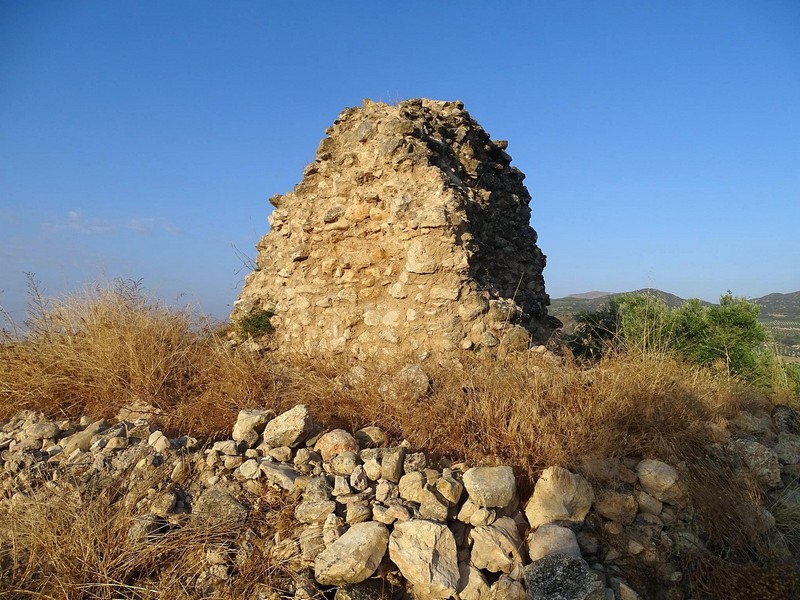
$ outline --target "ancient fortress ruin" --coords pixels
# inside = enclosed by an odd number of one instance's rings
[[[391,106],[366,100],[361,108],[346,108],[327,131],[317,150],[315,161],[305,168],[302,181],[291,192],[270,198],[275,209],[268,219],[272,230],[259,241],[256,270],[248,275],[231,317],[234,322],[257,311],[272,310],[275,343],[306,351],[349,352],[361,358],[402,349],[421,353],[500,347],[521,349],[546,341],[557,321],[547,315],[547,297],[542,273],[546,260],[536,243],[538,234],[530,227],[530,195],[523,184],[524,174],[511,164],[506,141],[492,140],[460,103],[413,99]]]

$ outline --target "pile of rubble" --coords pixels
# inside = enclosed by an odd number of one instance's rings
[[[683,548],[703,546],[682,469],[654,459],[601,459],[584,462],[579,474],[556,466],[544,469],[529,499],[520,498],[514,474],[509,466],[476,466],[433,460],[403,443],[393,446],[379,427],[366,427],[352,434],[340,429],[325,432],[313,422],[307,406],[299,405],[278,416],[270,410],[241,410],[230,438],[201,447],[193,437],[169,438],[143,420],[58,422],[24,411],[3,426],[0,435],[0,511],[62,493],[66,485],[88,486],[104,478],[116,478],[131,491],[119,500],[133,510],[128,537],[144,544],[158,544],[162,532],[196,519],[225,520],[247,529],[248,517],[267,489],[294,502],[294,526],[271,542],[271,552],[292,564],[298,576],[294,591],[287,596],[265,587],[256,598],[393,598],[483,600],[522,599],[629,600],[648,595],[624,577],[631,560],[650,566],[660,598],[686,598],[684,576],[673,561]],[[708,450],[742,458],[752,475],[773,489],[800,468],[800,442],[797,413],[782,406],[773,419],[741,413],[739,421],[746,434]],[[201,581],[186,582],[202,596],[220,595],[236,572],[235,547],[220,556],[209,550]],[[144,493],[131,483],[158,469],[165,475]],[[761,506],[752,509],[765,531],[774,526],[774,518]]]

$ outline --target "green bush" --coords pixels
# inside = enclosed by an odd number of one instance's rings
[[[234,325],[236,332],[243,337],[248,337],[257,338],[270,333],[273,329],[271,322],[271,317],[274,316],[274,311],[268,310],[256,310],[237,320]]]
[[[707,306],[697,299],[689,300],[680,307],[671,309],[656,297],[640,294],[632,294],[615,297],[597,311],[578,313],[575,330],[565,341],[576,356],[588,359],[597,359],[610,348],[617,350],[672,353],[689,362],[703,366],[720,368],[761,388],[800,390],[799,369],[784,364],[768,347],[769,337],[766,329],[758,320],[759,307],[728,292],[720,298],[719,304]]]

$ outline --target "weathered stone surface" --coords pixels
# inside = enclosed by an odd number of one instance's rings
[[[594,500],[594,495],[591,485],[582,477],[560,467],[550,467],[544,471],[535,486],[533,495],[525,506],[525,514],[532,528],[548,523],[563,521],[582,523]]]
[[[263,430],[266,423],[275,416],[274,411],[264,410],[249,409],[247,410],[241,410],[234,425],[232,433],[232,439],[238,442],[245,440],[248,436],[249,431],[259,435]]]
[[[271,198],[270,232],[258,243],[257,269],[248,275],[231,317],[234,322],[261,309],[274,311],[272,341],[275,347],[318,352],[347,352],[360,358],[406,350],[447,352],[482,345],[488,335],[509,346],[527,346],[528,334],[543,342],[555,324],[546,315],[547,298],[542,273],[546,259],[536,245],[536,234],[530,227],[530,195],[522,182],[525,176],[510,164],[510,156],[471,118],[461,103],[414,99],[391,106],[365,101],[363,107],[346,109],[328,130],[301,182],[291,192]],[[489,300],[504,308],[490,313]]]
[[[475,527],[470,533],[472,543],[471,564],[480,569],[484,569],[491,572],[515,573],[519,579],[524,558],[523,546],[515,521],[508,517],[503,517],[495,521],[492,525]]]
[[[245,521],[249,512],[247,508],[226,491],[212,488],[204,492],[194,504],[193,515],[200,517],[225,521],[231,521],[241,523]]]
[[[635,484],[637,480],[637,473],[633,470],[626,467],[620,459],[610,458],[598,459],[588,459],[582,462],[581,469],[582,473],[591,481],[614,484],[619,483]]]
[[[512,467],[501,466],[497,467],[475,467],[464,472],[463,483],[471,501],[479,506],[488,508],[505,507],[512,503],[516,494],[516,484]]]
[[[314,565],[315,578],[319,583],[327,585],[338,585],[363,582],[374,573],[386,552],[389,539],[389,532],[385,525],[374,522],[365,522],[355,524],[337,540],[329,546],[317,556]]]
[[[298,405],[268,422],[263,432],[263,442],[265,446],[272,448],[284,446],[295,447],[305,440],[312,429],[313,425],[310,413],[305,405]]]
[[[314,450],[319,453],[324,461],[329,461],[337,455],[343,452],[348,452],[359,453],[358,441],[349,433],[341,429],[336,429],[322,435],[314,446]]]
[[[787,465],[794,465],[800,463],[800,436],[791,434],[783,431],[779,433],[777,443],[773,448],[773,450],[781,463]]]
[[[388,443],[388,438],[385,432],[381,428],[374,426],[369,426],[358,430],[355,434],[355,438],[361,448],[376,448],[386,446]]]
[[[535,561],[553,554],[564,554],[580,559],[581,557],[581,550],[575,533],[571,530],[565,527],[553,524],[546,524],[541,526],[529,535],[527,542],[528,554],[531,561]]]
[[[457,586],[458,595],[461,600],[489,600],[490,596],[490,588],[485,577],[480,570],[464,562],[458,564],[459,572],[459,578]]]
[[[103,420],[98,420],[90,424],[83,430],[61,440],[61,445],[63,449],[63,453],[68,457],[77,449],[84,451],[88,451],[93,437],[107,428],[107,423]]]
[[[528,595],[531,600],[605,600],[605,587],[604,583],[597,574],[590,570],[586,562],[579,558],[564,554],[552,554],[533,562],[525,567],[524,574]]]
[[[776,487],[780,482],[781,469],[778,457],[774,452],[765,446],[753,440],[747,439],[739,439],[734,441],[729,444],[730,450],[739,456],[744,462],[750,470],[754,477],[763,485],[769,487]]]
[[[637,464],[636,469],[642,489],[653,497],[663,502],[675,503],[681,500],[685,495],[685,491],[680,484],[678,471],[671,466],[661,461],[650,459],[644,459]]]
[[[522,584],[516,580],[507,575],[502,575],[491,587],[489,596],[490,600],[528,600],[528,596]]]
[[[635,520],[638,510],[638,503],[632,491],[626,492],[611,490],[600,490],[596,495],[594,503],[595,510],[602,516],[607,519],[615,521],[623,525],[629,525]]]
[[[285,464],[263,461],[258,465],[268,482],[276,484],[287,491],[293,491],[297,476],[297,472],[291,467]]]
[[[395,483],[398,483],[403,474],[403,468],[406,451],[405,447],[398,447],[394,448],[388,448],[383,451],[380,466],[380,475],[382,479]]]
[[[389,539],[389,554],[391,559],[398,567],[403,575],[412,585],[416,593],[431,599],[441,599],[448,598],[455,593],[459,579],[456,545],[453,535],[446,525],[424,520],[410,520],[396,523]]]
[[[295,508],[295,518],[302,523],[320,523],[325,521],[327,517],[335,511],[336,507],[336,502],[329,500],[320,500],[318,501],[304,501],[298,504]]]

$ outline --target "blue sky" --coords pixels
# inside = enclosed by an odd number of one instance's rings
[[[549,258],[545,278],[551,297],[591,290],[623,291],[647,286],[712,300],[728,289],[745,296],[800,290],[800,1],[609,2],[340,2],[0,1],[0,304],[21,319],[25,300],[25,272],[35,272],[47,293],[58,295],[97,280],[131,277],[168,303],[192,303],[216,317],[226,317],[246,274],[235,247],[252,257],[257,239],[267,231],[268,196],[287,192],[298,182],[324,131],[342,109],[369,98],[391,102],[412,97],[459,99],[494,138],[507,139],[514,164],[526,173],[539,244]]]

